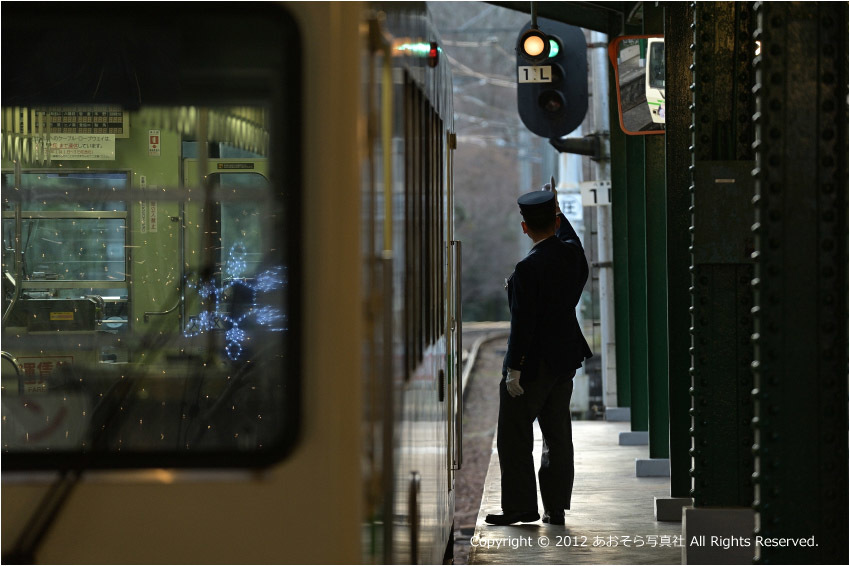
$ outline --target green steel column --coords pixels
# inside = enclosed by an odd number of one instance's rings
[[[671,497],[690,497],[691,478],[689,472],[691,461],[689,453],[690,401],[689,388],[690,348],[690,296],[689,207],[691,202],[688,190],[690,183],[690,135],[689,131],[690,115],[686,110],[667,114],[666,153],[667,192],[666,197],[667,219],[668,347],[668,380],[669,398]],[[667,3],[665,10],[666,100],[667,108],[686,109],[690,103],[691,93],[689,89],[691,56],[689,46],[693,39],[691,30],[682,23],[693,21],[693,8],[690,2]]]
[[[749,507],[754,499],[751,478],[753,471],[751,419],[752,415],[752,347],[749,338],[752,333],[752,291],[749,283],[753,276],[751,223],[752,211],[753,128],[751,118],[754,112],[752,57],[754,53],[752,37],[753,20],[751,4],[742,2],[698,2],[695,7],[693,111],[693,210],[692,217],[693,251],[692,322],[693,326],[692,379],[693,494],[695,507]]]
[[[754,234],[756,247],[754,360],[755,400],[755,486],[756,534],[765,537],[814,537],[814,546],[756,547],[756,561],[767,564],[848,564],[848,366],[848,3],[786,3],[764,2],[757,6],[758,26],[754,37],[763,43],[762,55],[756,59],[756,185]]]
[[[665,137],[661,135],[645,135],[645,157],[647,293],[648,367],[648,405],[649,455],[651,459],[669,458],[668,369],[667,295],[666,180],[665,157]],[[644,3],[644,33],[663,33],[664,9],[653,3]]]
[[[626,136],[628,210],[628,260],[629,296],[629,320],[631,415],[631,431],[648,431],[648,327],[647,323],[646,214],[645,165],[644,141],[642,136]]]
[[[615,76],[610,74],[609,98],[611,111],[610,118],[610,139],[612,194],[612,217],[615,295],[615,330],[617,366],[618,406],[631,408],[632,431],[648,431],[647,411],[645,407],[634,407],[633,382],[634,371],[632,354],[633,344],[632,339],[634,319],[631,309],[631,254],[632,245],[630,221],[632,201],[634,197],[629,192],[633,183],[643,183],[643,163],[642,144],[639,148],[634,137],[625,135],[619,126],[619,110],[613,102],[617,100]],[[609,40],[623,34],[640,33],[640,26],[627,26],[624,31],[622,17],[611,15],[609,19]],[[646,384],[645,358],[642,371],[638,372],[642,377],[643,389]],[[646,395],[639,396],[645,406]],[[645,295],[641,304],[645,304]],[[635,421],[635,410],[638,416]]]
[[[666,215],[665,146],[664,136],[654,135],[645,137],[646,168],[645,173],[646,201],[647,317],[648,340],[647,347],[648,374],[649,458],[669,458],[668,371],[667,314]]]

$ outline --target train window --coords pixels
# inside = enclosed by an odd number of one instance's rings
[[[25,236],[21,245],[25,261],[22,267],[23,280],[31,281],[37,280],[124,281],[126,277],[125,254],[125,244],[126,224],[124,219],[104,218],[38,218],[25,215],[22,221],[22,232]],[[4,238],[8,243],[12,238],[11,221],[4,228]]]
[[[665,52],[664,54],[665,45],[663,41],[649,42],[649,59],[647,75],[650,88],[665,90]]]
[[[405,293],[404,297],[405,309],[406,346],[405,350],[406,366],[406,378],[410,378],[421,359],[418,354],[418,316],[417,282],[416,239],[418,232],[416,197],[417,177],[417,144],[415,112],[417,90],[411,78],[405,75],[404,102],[405,194]]]
[[[126,203],[119,200],[105,200],[123,191],[127,184],[127,173],[55,173],[41,172],[21,174],[20,185],[23,194],[19,205],[21,209],[21,276],[23,281],[71,280],[124,282],[127,274],[125,251],[126,223]],[[5,211],[3,217],[4,265],[14,265],[15,212]],[[3,174],[3,191],[11,189],[14,182],[12,174]]]
[[[57,172],[42,171],[21,173],[19,187],[22,192],[22,208],[32,211],[56,211],[75,212],[98,211],[126,211],[126,203],[121,192],[127,189],[129,181],[127,172],[90,171],[84,172]],[[14,173],[3,173],[2,186],[4,192],[11,190],[15,186]],[[112,200],[112,196],[121,196],[121,200]]]
[[[229,261],[233,261],[237,256],[241,256],[245,264],[241,276],[255,276],[262,264],[263,238],[271,232],[270,227],[265,225],[269,220],[263,212],[263,201],[269,189],[268,179],[257,173],[225,173],[211,175],[212,182],[221,189],[223,194],[237,196],[238,200],[226,200],[221,202],[220,209],[221,240],[220,253],[220,264],[224,265]]]
[[[64,5],[42,31],[61,45],[83,41],[74,22],[122,32],[109,37],[110,50],[81,48],[68,56],[30,38],[25,25],[36,17],[37,8],[22,4],[4,12],[4,44],[32,44],[22,61],[4,58],[2,120],[3,348],[17,363],[2,366],[2,444],[4,469],[99,467],[242,467],[272,463],[293,447],[299,419],[300,222],[300,111],[300,46],[295,21],[278,5],[265,5],[242,15],[227,7],[211,6],[191,26],[163,20],[159,10],[135,6],[129,29],[120,9],[113,13],[90,6]],[[162,48],[151,48],[150,36],[163,41]]]
[[[444,208],[442,159],[443,145],[441,134],[442,122],[434,109],[414,81],[406,77],[404,97],[405,181],[407,207],[405,213],[408,219],[405,223],[406,252],[405,279],[405,323],[409,342],[407,366],[408,376],[416,371],[428,348],[434,345],[445,331],[445,311],[443,307],[446,251],[441,244],[446,231],[442,216]]]

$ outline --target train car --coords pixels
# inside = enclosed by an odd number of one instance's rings
[[[645,88],[646,98],[653,124],[665,124],[665,67],[664,38],[647,38],[646,57]]]
[[[450,72],[424,4],[328,3],[217,3],[159,4],[3,3],[2,190],[3,212],[2,535],[3,563],[436,563],[451,556],[455,470],[461,465],[459,242],[454,241],[452,163],[454,144]]]

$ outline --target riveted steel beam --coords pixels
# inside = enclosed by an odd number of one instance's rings
[[[694,8],[692,138],[692,272],[691,301],[692,345],[691,350],[692,400],[691,415],[693,496],[696,507],[719,506],[723,507],[750,506],[752,502],[752,429],[751,374],[748,369],[753,357],[748,338],[752,331],[752,293],[748,283],[752,276],[752,237],[748,229],[752,218],[749,203],[753,193],[751,178],[753,127],[751,121],[753,106],[751,63],[754,49],[752,38],[753,18],[751,4],[742,2],[697,2]]]
[[[649,456],[654,459],[669,458],[668,370],[667,287],[667,232],[665,153],[665,136],[643,136],[645,147],[646,232],[647,282],[648,375],[649,433]],[[643,7],[643,21],[644,33],[664,33],[664,8],[654,3],[645,3]]]
[[[848,6],[845,2],[779,3],[756,3],[757,25],[755,36],[762,48],[756,60],[756,126],[755,223],[754,334],[754,358],[755,504],[758,536],[811,538],[812,546],[756,547],[756,558],[759,563],[848,563],[848,496],[848,213]]]
[[[691,479],[689,473],[691,462],[688,452],[690,445],[688,409],[690,405],[690,357],[688,351],[690,344],[690,293],[690,270],[689,235],[691,198],[689,192],[691,155],[689,150],[690,140],[690,114],[684,111],[692,101],[689,86],[691,82],[690,66],[692,57],[689,47],[693,39],[691,29],[681,23],[693,21],[693,5],[689,3],[667,3],[665,10],[666,98],[668,107],[682,109],[667,116],[666,146],[667,270],[668,296],[668,369],[670,444],[671,496],[681,498],[690,497]]]

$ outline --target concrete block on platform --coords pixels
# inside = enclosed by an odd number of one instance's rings
[[[649,441],[648,431],[628,431],[628,432],[619,432],[619,446],[633,446],[648,445]]]
[[[630,407],[606,407],[605,420],[611,422],[628,422],[631,420],[630,413]]]
[[[655,517],[657,521],[670,521],[681,522],[684,508],[693,506],[693,498],[679,498],[667,497],[661,498],[657,497],[654,499],[655,505]]]
[[[670,460],[665,458],[657,458],[655,459],[636,459],[636,477],[670,477]]]

